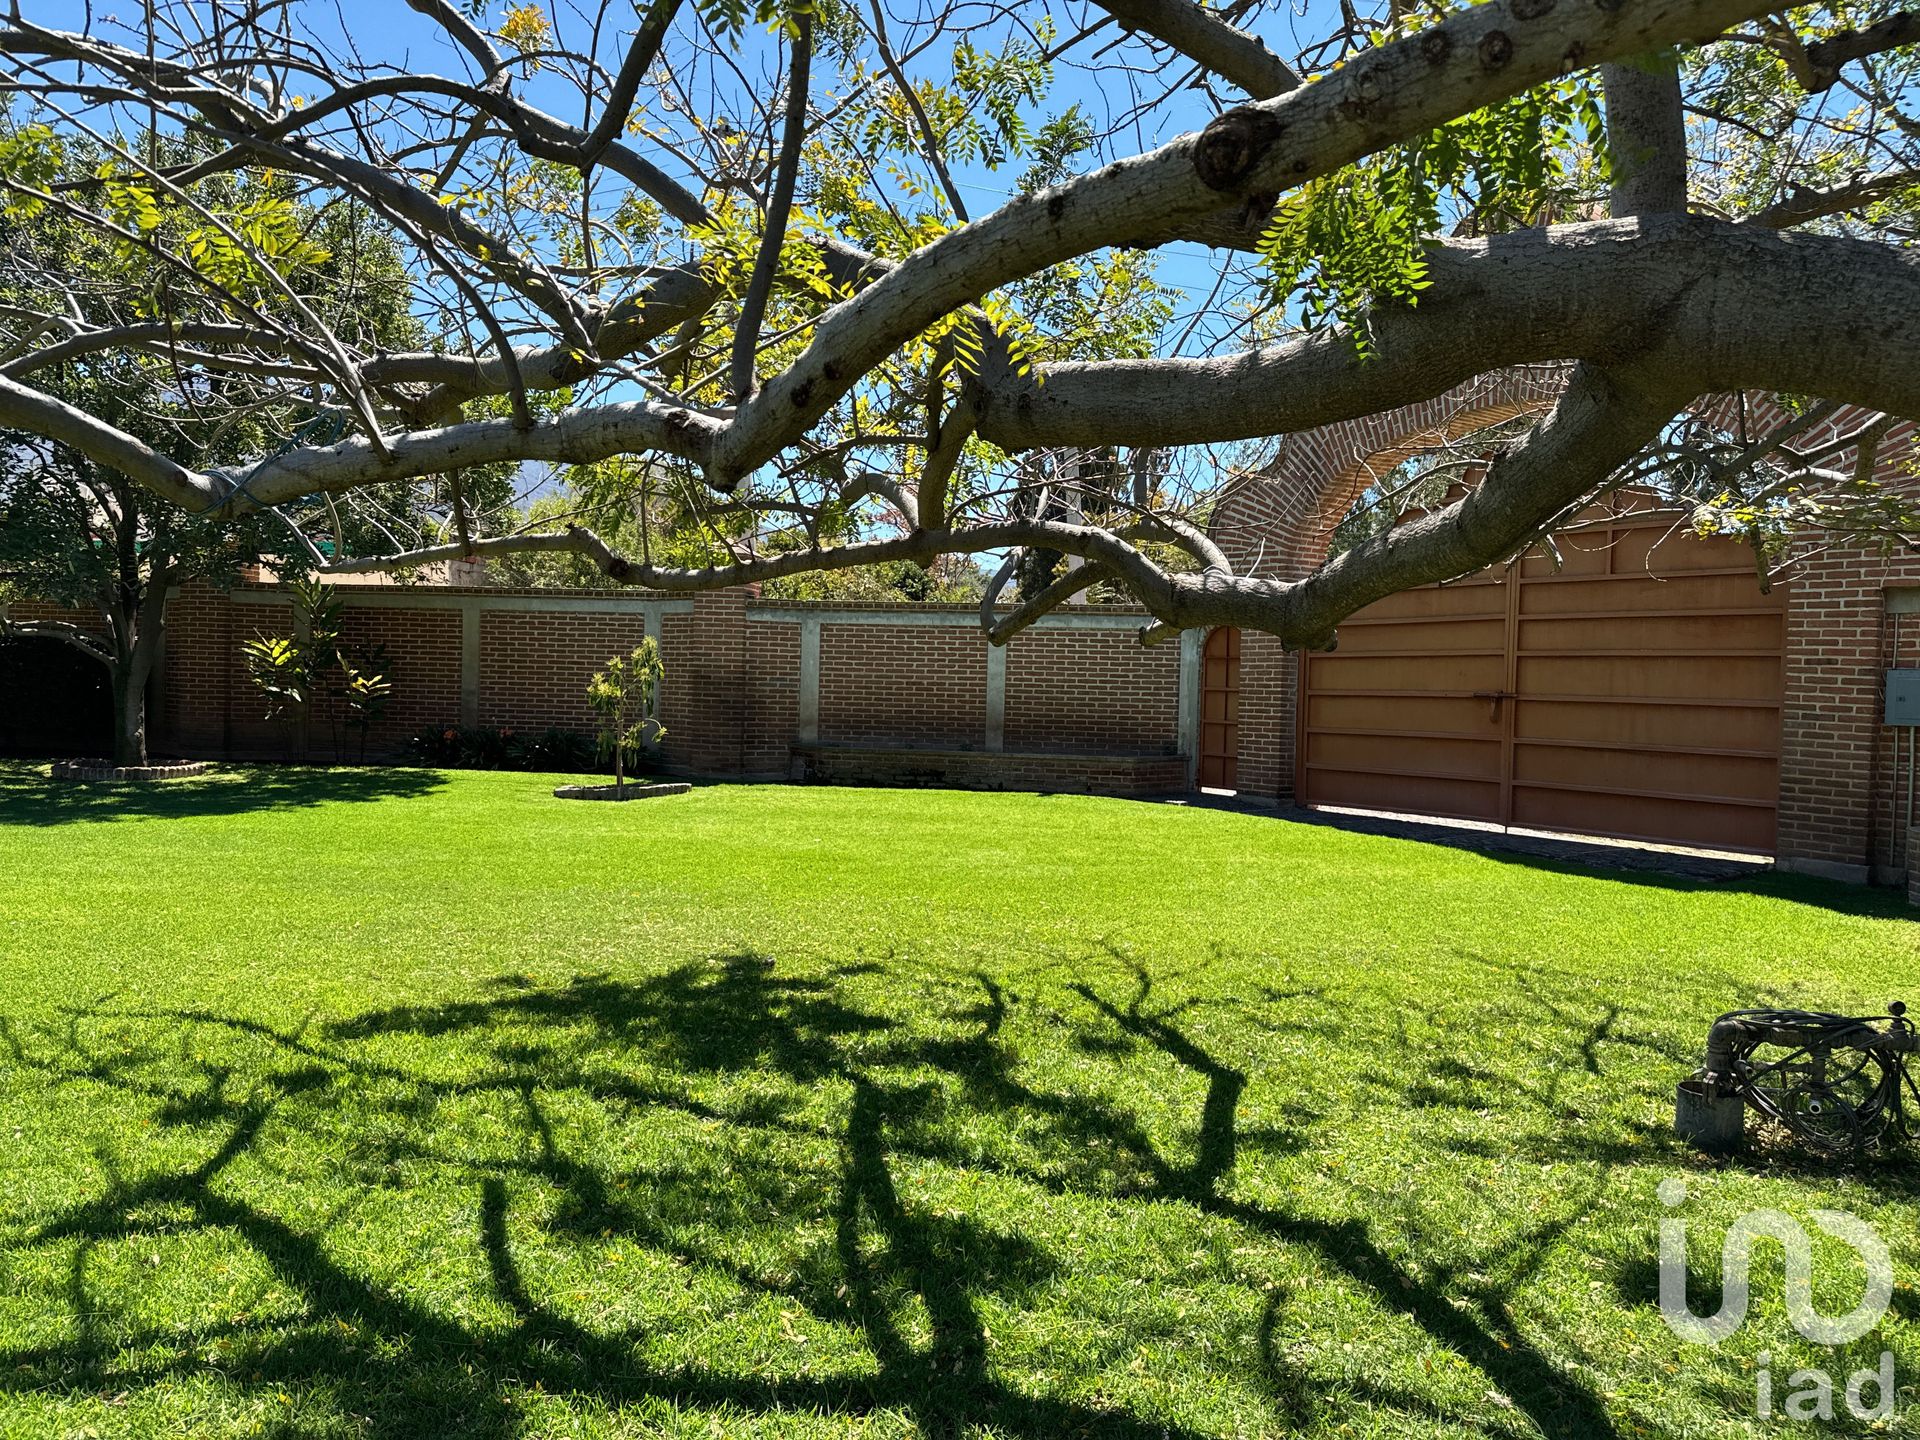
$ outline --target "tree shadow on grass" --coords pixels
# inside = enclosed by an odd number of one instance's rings
[[[139,818],[180,818],[239,814],[421,796],[443,787],[445,778],[433,770],[378,767],[223,766],[201,777],[148,783],[94,783],[51,780],[43,767],[0,761],[0,826],[45,826]]]
[[[387,1008],[295,1029],[206,1011],[69,1011],[64,1030],[4,1036],[14,1064],[56,1083],[104,1086],[213,1147],[201,1160],[132,1179],[112,1170],[102,1193],[58,1210],[30,1233],[33,1246],[73,1245],[69,1338],[37,1349],[0,1348],[0,1388],[120,1392],[210,1373],[209,1343],[237,1346],[250,1386],[317,1385],[375,1434],[501,1436],[521,1432],[528,1391],[610,1406],[666,1404],[714,1413],[906,1417],[924,1435],[960,1435],[982,1426],[1010,1436],[1190,1437],[1202,1433],[1151,1410],[1030,1392],[997,1369],[984,1305],[1019,1306],[1075,1264],[1036,1237],[903,1194],[902,1166],[979,1170],[1047,1196],[1154,1217],[1172,1206],[1311,1258],[1379,1309],[1382,1325],[1407,1326],[1470,1365],[1543,1436],[1574,1438],[1618,1434],[1600,1395],[1531,1340],[1512,1296],[1592,1203],[1585,1195],[1500,1235],[1495,1254],[1460,1244],[1445,1263],[1411,1263],[1364,1221],[1246,1197],[1234,1183],[1247,1155],[1311,1152],[1312,1131],[1240,1126],[1247,1070],[1203,1046],[1187,1017],[1203,1004],[1230,1003],[1237,1022],[1262,1001],[1156,1001],[1153,977],[1136,966],[1131,991],[1083,982],[1070,987],[1085,1013],[1048,1012],[1090,1067],[1132,1064],[1203,1089],[1189,1143],[1169,1144],[1128,1104],[1096,1089],[1042,1083],[1005,1031],[1014,1006],[1044,1007],[981,975],[974,1000],[915,1028],[849,997],[865,967],[791,977],[761,957],[736,954],[629,983],[600,974],[550,988],[508,976],[474,1001]],[[695,1364],[648,1359],[649,1325],[588,1323],[529,1261],[529,1246],[610,1235],[640,1246],[689,1277],[773,1298],[857,1345],[862,1363],[777,1375],[727,1351]],[[494,1319],[376,1283],[339,1258],[328,1238],[334,1216],[261,1198],[261,1183],[309,1149],[369,1193],[409,1167],[433,1166],[470,1197],[468,1242],[483,1262]],[[86,1266],[98,1246],[166,1229],[233,1235],[303,1307],[300,1325],[225,1320],[192,1332],[110,1333]],[[676,1149],[623,1172],[575,1151],[582,1110],[597,1124],[644,1113],[698,1128],[714,1156]],[[1267,1296],[1256,1346],[1238,1365],[1284,1423],[1303,1424],[1322,1404],[1316,1379],[1273,1342],[1280,1298]],[[494,1100],[519,1141],[460,1149],[437,1131],[436,1114],[473,1098]],[[819,1228],[823,1246],[782,1275],[750,1259],[738,1237],[766,1224]],[[1339,1398],[1436,1422],[1480,1424],[1420,1393],[1342,1379]],[[177,1043],[184,1031],[265,1049],[250,1069]],[[88,1025],[151,1026],[156,1045],[90,1043]],[[817,1195],[797,1183],[789,1140],[824,1162]],[[706,1094],[708,1081],[778,1080],[779,1094]],[[1018,1123],[1019,1146],[968,1138],[989,1117]],[[1288,1026],[1340,1023],[1283,994]]]

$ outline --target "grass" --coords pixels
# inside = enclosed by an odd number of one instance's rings
[[[1083,798],[725,786],[624,807],[553,802],[550,776],[371,771],[230,773],[156,789],[80,790],[0,767],[0,1435],[509,1435],[1674,1436],[1836,1432],[1753,1418],[1757,1359],[1851,1371],[1893,1350],[1903,1391],[1890,1434],[1915,1434],[1920,1221],[1911,1169],[1822,1170],[1770,1148],[1722,1170],[1686,1156],[1668,1135],[1672,1093],[1721,1009],[1775,1002],[1878,1009],[1915,975],[1916,932],[1889,897],[1770,877],[1740,889],[1552,867],[1250,816]],[[1841,1207],[1874,1223],[1893,1247],[1902,1287],[1880,1327],[1837,1357],[1791,1335],[1773,1262],[1760,1265],[1749,1323],[1718,1349],[1679,1342],[1655,1310],[1656,1184],[1687,1175],[1702,1309],[1720,1233],[1744,1209]],[[1850,1309],[1859,1271],[1823,1240],[1821,1308]]]

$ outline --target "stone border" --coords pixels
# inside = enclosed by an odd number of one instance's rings
[[[627,783],[623,794],[617,794],[615,785],[573,785],[558,787],[552,793],[557,799],[601,801],[634,800],[689,793],[692,787],[688,782],[665,782],[647,784]]]
[[[78,759],[53,763],[51,770],[51,779],[87,782],[155,782],[193,777],[214,769],[214,761],[175,762],[135,767],[116,767],[106,760],[90,759]]]

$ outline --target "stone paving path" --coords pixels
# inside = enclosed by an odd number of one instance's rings
[[[1709,882],[1744,879],[1773,869],[1767,857],[1626,840],[1573,836],[1529,830],[1506,830],[1489,824],[1406,815],[1257,804],[1227,793],[1202,793],[1169,802],[1271,816],[1296,823],[1319,825],[1355,833],[1401,838],[1483,852],[1511,854],[1596,867],[1667,875]]]

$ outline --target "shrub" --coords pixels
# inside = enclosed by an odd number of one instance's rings
[[[258,636],[240,645],[247,675],[266,700],[266,718],[287,724],[294,758],[304,763],[309,759],[313,721],[322,719],[333,733],[333,757],[341,758],[340,724],[359,732],[359,760],[364,764],[369,734],[384,713],[392,696],[393,663],[384,645],[354,646],[341,642],[342,602],[334,588],[312,578],[287,581],[294,608],[295,634],[288,636]]]
[[[523,733],[510,728],[450,726],[425,728],[407,741],[406,752],[410,759],[439,768],[540,771],[579,771],[595,768],[596,752],[592,737],[558,727]]]
[[[531,735],[515,737],[511,749],[520,762],[513,768],[541,771],[575,771],[591,768],[597,759],[592,738],[578,732],[551,727]]]

